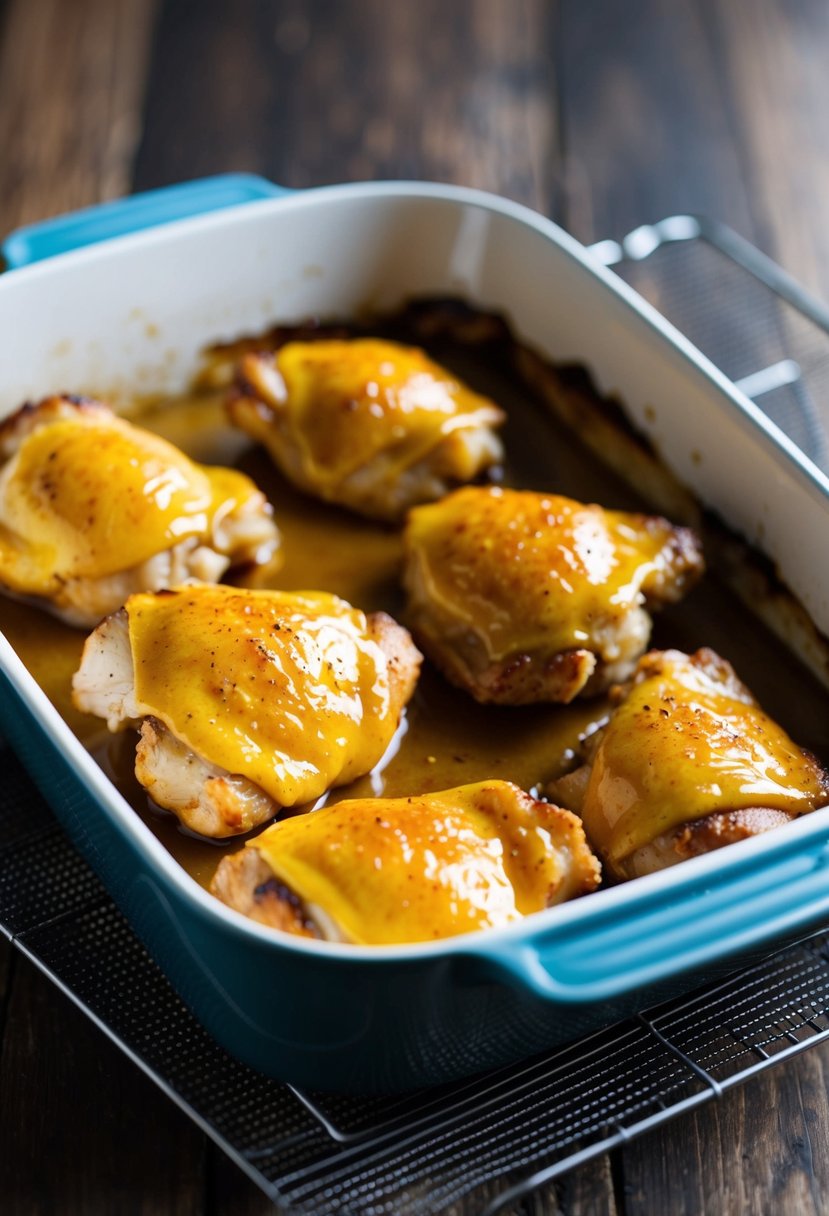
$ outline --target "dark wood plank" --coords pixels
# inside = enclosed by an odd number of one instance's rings
[[[617,1205],[610,1156],[604,1156],[573,1171],[560,1180],[542,1188],[503,1210],[503,1216],[621,1216]],[[235,1216],[266,1216],[274,1210],[266,1198],[235,1164],[213,1148],[207,1178],[210,1212],[218,1214],[231,1213]],[[470,1197],[441,1210],[440,1216],[478,1216],[484,1206],[502,1191],[503,1183],[496,1181],[479,1189]]]
[[[296,0],[240,0],[229,7],[220,0],[175,0],[164,7],[151,78],[145,129],[134,180],[138,189],[230,168],[252,170],[295,188],[356,179],[416,177],[452,181],[499,191],[547,211],[552,206],[557,157],[553,27],[556,7],[547,0],[422,0],[417,4],[390,4],[385,0],[319,0],[312,6]]]
[[[742,1216],[749,1212],[789,1212],[804,1216],[816,1216],[829,1210],[829,1100],[827,1093],[829,1050],[825,1045],[726,1094],[721,1102],[632,1144],[625,1155],[626,1216],[650,1216],[655,1212],[669,1212],[678,1216],[694,1216],[701,1212],[717,1212],[719,1216]]]
[[[699,212],[726,222],[781,262],[797,278],[829,299],[829,241],[822,206],[829,183],[829,137],[823,117],[829,108],[829,80],[821,66],[829,37],[829,8],[817,2],[789,5],[770,0],[751,6],[703,0],[679,6],[667,0],[645,0],[627,13],[608,0],[588,6],[567,2],[562,7],[561,119],[564,156],[563,214],[565,225],[584,241],[621,236],[634,227],[677,212]],[[741,299],[728,328],[745,357],[727,371],[738,376],[763,365],[766,341],[776,348],[766,362],[791,354],[809,368],[825,363],[825,353],[789,316],[770,307],[753,313],[749,301]],[[647,262],[629,269],[628,278],[660,307],[663,303]],[[705,310],[696,309],[700,329],[692,335],[710,354],[722,349],[716,316],[711,312],[712,341],[707,347]],[[824,392],[813,393],[815,409],[829,427],[829,403]]]
[[[140,130],[145,74],[157,0],[74,0],[68,5],[59,0],[7,0],[0,41],[0,229],[3,233],[20,224],[129,192],[132,157]]]
[[[149,188],[175,179],[230,169],[254,171],[296,188],[353,179],[416,177],[452,181],[498,191],[548,212],[555,207],[557,140],[553,27],[556,7],[542,0],[461,0],[450,7],[435,0],[412,6],[365,0],[346,5],[324,0],[310,7],[292,0],[269,3],[246,0],[233,6],[178,1],[164,8],[151,80],[145,132],[136,167],[135,188]],[[531,1198],[533,1214],[616,1212],[606,1160]],[[255,1213],[267,1211],[265,1202],[228,1161],[214,1164],[214,1197],[218,1209]],[[479,1210],[479,1198],[452,1207],[453,1216]],[[197,69],[182,82],[180,66],[185,50]],[[169,128],[169,113],[178,116],[173,133]]]
[[[753,219],[731,115],[728,109],[719,57],[711,44],[708,26],[693,4],[677,4],[672,0],[643,0],[635,5],[618,5],[609,0],[588,4],[567,0],[562,5],[560,88],[561,123],[564,153],[563,178],[563,221],[570,231],[583,241],[621,236],[634,227],[674,213],[699,212],[717,217],[751,237]],[[718,1],[718,11],[732,8]]]
[[[542,207],[548,205],[556,129],[549,35],[551,7],[542,0],[523,0],[509,12],[499,0],[467,0],[454,11],[433,1],[420,10],[376,2],[347,7],[321,2],[310,14],[298,3],[236,5],[171,3],[165,5],[148,99],[145,132],[133,181],[138,188],[226,169],[255,169],[295,185],[366,176],[432,176],[497,189]],[[122,192],[130,144],[117,182],[101,180],[101,142],[84,141],[82,169],[73,171],[72,190],[48,193],[51,182],[70,159],[63,128],[51,112],[43,116],[27,80],[12,80],[19,121],[50,140],[48,168],[21,166],[25,192],[3,218],[7,225]],[[269,1203],[236,1168],[214,1151],[208,1210],[259,1213],[269,1210]],[[96,1155],[94,1121],[91,1133],[79,1152],[52,1161],[55,1185],[84,1188],[88,1177],[82,1162]],[[592,1210],[595,1182],[590,1185],[591,1206],[584,1208],[576,1180],[565,1187],[570,1199],[563,1210],[553,1189],[532,1201],[535,1212]],[[59,116],[67,112],[83,72],[59,81],[48,103]],[[88,36],[77,28],[52,30],[52,37],[71,44],[85,38],[81,52],[88,52]],[[185,1131],[169,1130],[186,1164],[194,1159]],[[42,57],[43,31],[37,21],[23,30]],[[142,1148],[139,1136],[132,1146],[132,1168],[141,1172]],[[10,1026],[7,1049],[17,1051],[18,1022]],[[134,108],[124,118],[125,131],[134,132]],[[138,104],[137,91],[121,96]],[[50,1065],[39,1056],[45,1080]]]
[[[0,1004],[4,999],[7,992],[8,980],[8,976],[11,963],[13,947],[4,937],[0,937]]]
[[[829,130],[825,119],[829,109],[829,78],[826,71],[826,49],[829,44],[829,7],[820,0],[800,0],[794,4],[762,0],[750,6],[701,0],[700,9],[721,66],[719,75],[734,118],[735,146],[739,151],[743,174],[764,247],[801,281],[829,300],[829,233],[825,219],[825,201],[829,193]]]
[[[605,1156],[571,1172],[552,1184],[542,1187],[503,1209],[503,1216],[618,1216],[610,1158]],[[478,1216],[484,1205],[502,1192],[503,1184],[498,1180],[448,1209],[440,1216]]]
[[[2,1051],[0,1058],[0,1138],[0,1208],[4,1213],[55,1212],[201,1212],[203,1140],[177,1110],[51,986],[20,961],[10,968],[11,946],[0,943],[0,1020]],[[37,0],[5,0],[0,39],[0,230],[128,192],[141,118],[147,61],[156,8],[155,0]]]
[[[569,1173],[553,1186],[526,1197],[517,1216],[565,1216],[619,1216],[620,1210],[617,1204],[611,1158],[606,1155]],[[554,1197],[558,1204],[558,1208],[551,1207]]]
[[[7,1007],[11,989],[13,956],[13,946],[4,938],[0,936],[0,1044],[2,1044],[3,1032]]]
[[[561,116],[564,153],[564,224],[584,241],[620,236],[633,227],[678,212],[701,212],[725,221],[775,255],[797,276],[829,295],[829,240],[821,203],[827,188],[827,135],[824,118],[829,109],[829,80],[822,69],[829,33],[829,9],[818,3],[791,6],[770,0],[752,7],[707,0],[680,6],[668,0],[644,0],[632,8],[603,0],[588,6],[566,1],[562,12]],[[800,1095],[817,1093],[827,1053],[817,1050],[787,1064],[694,1116],[682,1118],[635,1143],[623,1155],[623,1191],[627,1214],[717,1212],[724,1216],[753,1211],[826,1211],[826,1174],[818,1164],[829,1120],[824,1094],[807,1104]]]
[[[493,189],[549,212],[560,210],[574,233],[589,240],[677,210],[705,210],[756,236],[794,271],[820,287],[829,275],[828,235],[817,217],[826,189],[826,7],[817,1],[758,0],[756,9],[715,0],[686,5],[648,0],[636,6],[563,0],[560,38],[555,36],[556,4],[537,0],[429,0],[410,6],[375,0],[236,0],[167,0],[159,25],[140,151],[133,173],[155,4],[150,0],[6,0],[0,50],[0,228],[139,187],[235,168],[255,170],[295,186],[366,177],[433,177]],[[151,1089],[138,1093],[139,1076],[109,1046],[23,967],[12,988],[2,1067],[5,1112],[21,1102],[28,1115],[20,1127],[7,1112],[0,1124],[6,1169],[17,1176],[19,1211],[34,1210],[20,1180],[35,1181],[27,1146],[36,1134],[51,1136],[54,1189],[102,1211],[196,1211],[201,1140]],[[821,1164],[805,1166],[807,1150],[826,1161],[825,1054],[813,1052],[692,1119],[682,1119],[626,1151],[623,1202],[629,1212],[722,1211],[712,1182],[736,1177],[729,1211],[818,1210],[827,1197]],[[607,1157],[519,1205],[522,1216],[617,1211]],[[269,1205],[234,1168],[219,1157],[210,1172],[209,1212],[265,1213]],[[120,1152],[136,1198],[127,1204],[121,1178],[109,1171],[94,1193],[85,1165]],[[76,1091],[90,1092],[104,1069],[103,1100],[78,1106]],[[24,1061],[28,1094],[7,1061]],[[182,1193],[170,1172],[173,1155],[187,1183]],[[121,1089],[135,1109],[122,1111],[115,1099]],[[567,156],[560,159],[559,131],[563,130]],[[0,944],[0,1008],[4,972]],[[162,1137],[160,1177],[155,1153]]]
[[[194,1216],[202,1211],[202,1170],[203,1138],[186,1117],[37,970],[20,958],[8,1006],[0,1058],[0,1144],[0,1205],[5,1216],[52,1212],[67,1216],[88,1216],[93,1213],[157,1216],[157,1212]]]

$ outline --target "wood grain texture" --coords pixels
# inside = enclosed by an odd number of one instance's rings
[[[0,1095],[0,1193],[3,1216],[43,1212],[78,1213],[193,1213],[202,1211],[203,1137],[101,1034],[21,958],[10,968],[10,946],[0,942]],[[6,0],[0,15],[0,225],[3,232],[17,225],[126,193],[130,186],[133,158],[140,131],[147,63],[156,8],[155,0]]]
[[[605,1156],[572,1171],[564,1177],[537,1189],[502,1209],[499,1216],[619,1216],[615,1198],[613,1175],[609,1157]],[[504,1181],[497,1178],[477,1188],[466,1197],[440,1210],[435,1216],[477,1216],[504,1192]]]
[[[491,189],[555,215],[583,240],[613,235],[675,211],[697,210],[720,217],[777,255],[794,273],[829,295],[829,229],[826,224],[829,10],[822,0],[757,0],[752,6],[724,0],[642,0],[632,7],[607,0],[420,0],[415,4],[360,0],[4,0],[0,9],[0,220],[2,229],[127,191],[233,169],[253,170],[297,187],[362,178],[433,178]],[[10,1213],[169,1212],[266,1216],[270,1203],[53,989],[0,942],[0,1087],[0,1210]],[[818,1049],[683,1119],[521,1201],[510,1216],[677,1216],[681,1213],[817,1212],[829,1210],[827,1079],[829,1049]],[[472,1216],[479,1203],[456,1204],[451,1216]]]
[[[719,218],[751,237],[753,219],[735,132],[722,77],[722,63],[711,42],[707,25],[694,3],[675,4],[674,0],[640,0],[636,5],[580,4],[571,0],[562,6],[560,54],[560,100],[563,137],[564,225],[583,241],[621,236],[634,227],[676,213],[699,212]]]
[[[8,1002],[11,990],[14,949],[11,943],[4,938],[0,936],[0,1045],[2,1041]]]
[[[565,1177],[534,1192],[513,1205],[504,1208],[501,1216],[621,1216],[616,1201],[613,1175],[609,1156],[604,1156],[569,1173]],[[269,1216],[274,1208],[265,1195],[228,1159],[211,1146],[207,1179],[210,1213],[238,1216]],[[502,1191],[502,1184],[498,1181],[479,1188],[470,1196],[441,1210],[439,1216],[478,1216],[482,1209]]]
[[[175,1216],[194,1216],[202,1211],[202,1135],[51,983],[24,960],[20,958],[8,1007],[0,1061],[0,1144],[0,1194],[4,1216],[25,1216],[53,1212],[65,1216],[88,1216],[102,1212],[110,1216],[156,1216],[160,1211]]]
[[[781,1068],[767,1072],[725,1095],[722,1101],[638,1141],[625,1150],[625,1176],[626,1216],[652,1216],[657,1212],[694,1216],[701,1212],[717,1212],[719,1216],[742,1216],[746,1213],[795,1213],[799,1216],[816,1216],[829,1210],[829,1100],[827,1096],[829,1049],[819,1046]]]
[[[0,230],[129,192],[132,158],[140,131],[147,58],[156,6],[154,0],[56,0],[7,0],[0,41]]]
[[[679,212],[699,212],[723,220],[780,258],[789,269],[818,287],[829,267],[829,248],[824,248],[825,225],[816,221],[813,187],[827,169],[822,116],[829,112],[829,81],[812,66],[822,58],[814,49],[804,54],[802,42],[827,47],[829,11],[819,5],[789,6],[769,0],[757,7],[713,1],[678,6],[668,0],[643,0],[633,8],[563,4],[560,101],[563,136],[563,221],[582,240],[621,236],[637,225]],[[755,1081],[749,1087],[638,1140],[622,1153],[622,1193],[627,1216],[682,1216],[704,1212],[735,1216],[748,1212],[815,1212],[826,1209],[825,1180],[816,1172],[811,1154],[789,1142],[808,1145],[808,1127],[825,1129],[826,1122],[797,1098],[802,1091],[815,1092],[814,1071],[822,1072],[825,1051],[816,1050]],[[785,166],[791,166],[799,185],[794,187]]]
[[[554,1185],[527,1197],[516,1216],[560,1216],[597,1216],[620,1216],[620,1210],[617,1205],[611,1156],[605,1155],[565,1175]],[[554,1199],[559,1203],[557,1208],[551,1206]]]
[[[724,89],[728,90],[736,123],[734,140],[758,225],[762,245],[799,279],[825,299],[829,297],[829,226],[818,218],[829,195],[829,76],[826,71],[826,48],[829,41],[829,7],[820,0],[801,0],[787,5],[776,0],[759,0],[750,6],[701,0],[701,10],[712,46],[716,46]]]
[[[145,135],[137,162],[135,184],[141,188],[224,169],[253,170],[295,188],[354,179],[433,178],[496,190],[547,211],[553,207],[558,137],[554,66],[555,5],[546,0],[421,0],[416,4],[390,4],[383,0],[318,0],[311,6],[296,0],[240,0],[230,7],[217,0],[175,0],[164,7],[150,81]]]

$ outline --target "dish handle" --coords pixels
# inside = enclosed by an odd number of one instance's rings
[[[164,187],[104,203],[15,229],[0,245],[6,268],[12,270],[79,248],[152,227],[245,203],[292,193],[289,189],[252,174],[235,173],[219,175]]]
[[[829,922],[829,829],[824,822],[809,825],[808,842],[799,832],[785,847],[734,859],[715,873],[694,861],[683,863],[690,869],[677,884],[664,882],[665,874],[637,881],[642,884],[630,902],[592,896],[593,906],[567,905],[585,915],[563,917],[560,926],[553,923],[523,942],[504,938],[478,951],[502,981],[546,1001],[569,1003],[606,1000],[690,970],[700,970],[700,983],[706,978],[701,968],[767,945],[770,950]]]

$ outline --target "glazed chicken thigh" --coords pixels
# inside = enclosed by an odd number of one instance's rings
[[[606,726],[587,739],[585,765],[550,785],[550,794],[581,815],[588,837],[611,875],[621,879],[637,877],[784,824],[829,802],[829,773],[763,712],[729,663],[708,648],[689,656],[674,650],[651,652],[641,659],[632,680],[612,692],[616,707]]]
[[[651,623],[647,609],[680,599],[703,571],[702,553],[694,533],[658,517],[607,510],[556,495],[497,488],[465,487],[437,503],[413,508],[405,530],[407,615],[420,646],[449,679],[482,703],[570,702],[576,695],[595,695],[629,674],[649,641]]]
[[[310,494],[379,520],[398,521],[413,503],[436,500],[454,486],[470,481],[503,458],[501,443],[493,431],[505,420],[502,411],[487,399],[471,391],[419,349],[376,339],[289,342],[274,354],[250,353],[242,357],[238,393],[228,402],[232,421],[265,446],[275,463],[290,481]]]
[[[333,595],[319,592],[296,593],[242,590],[230,587],[195,585],[172,591],[131,596],[122,610],[103,621],[88,639],[72,687],[77,707],[106,719],[111,732],[133,727],[140,729],[135,772],[155,803],[174,812],[189,829],[206,836],[221,837],[242,833],[272,817],[278,809],[314,801],[334,786],[345,784],[371,770],[385,754],[416,683],[421,657],[405,630],[382,612],[367,616]]]
[[[120,606],[132,592],[165,588],[191,578],[217,582],[230,567],[271,562],[279,546],[279,534],[264,496],[247,477],[231,469],[200,467],[166,441],[118,417],[104,403],[81,398],[55,397],[23,407],[0,427],[0,585],[11,594],[33,600],[74,625],[91,626]]]
[[[573,814],[533,798],[509,782],[492,781],[409,798],[351,800],[278,822],[219,864],[211,889],[221,900],[259,922],[298,934],[363,944],[389,944],[431,940],[506,924],[597,888],[601,867],[587,845],[581,824]]]

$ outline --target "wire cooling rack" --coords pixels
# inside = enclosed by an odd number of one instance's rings
[[[251,1176],[281,1212],[312,1216],[433,1216],[465,1196],[477,1199],[483,1216],[490,1216],[573,1167],[721,1093],[761,1070],[829,1037],[829,933],[820,934],[691,995],[648,1010],[587,1039],[489,1075],[414,1094],[356,1099],[299,1091],[252,1072],[218,1047],[183,1005],[86,864],[74,852],[11,750],[0,748],[5,781],[0,806],[0,930],[57,984]],[[732,377],[823,467],[827,466],[826,422],[819,409],[821,380],[829,370],[829,313],[773,264],[727,229],[693,217],[679,215],[594,248],[597,257],[615,267]]]
[[[620,241],[604,240],[590,247],[594,256],[622,276],[674,324],[732,380],[826,472],[829,468],[829,308],[804,290],[801,285],[759,250],[726,226],[705,217],[680,214],[634,230]]]

